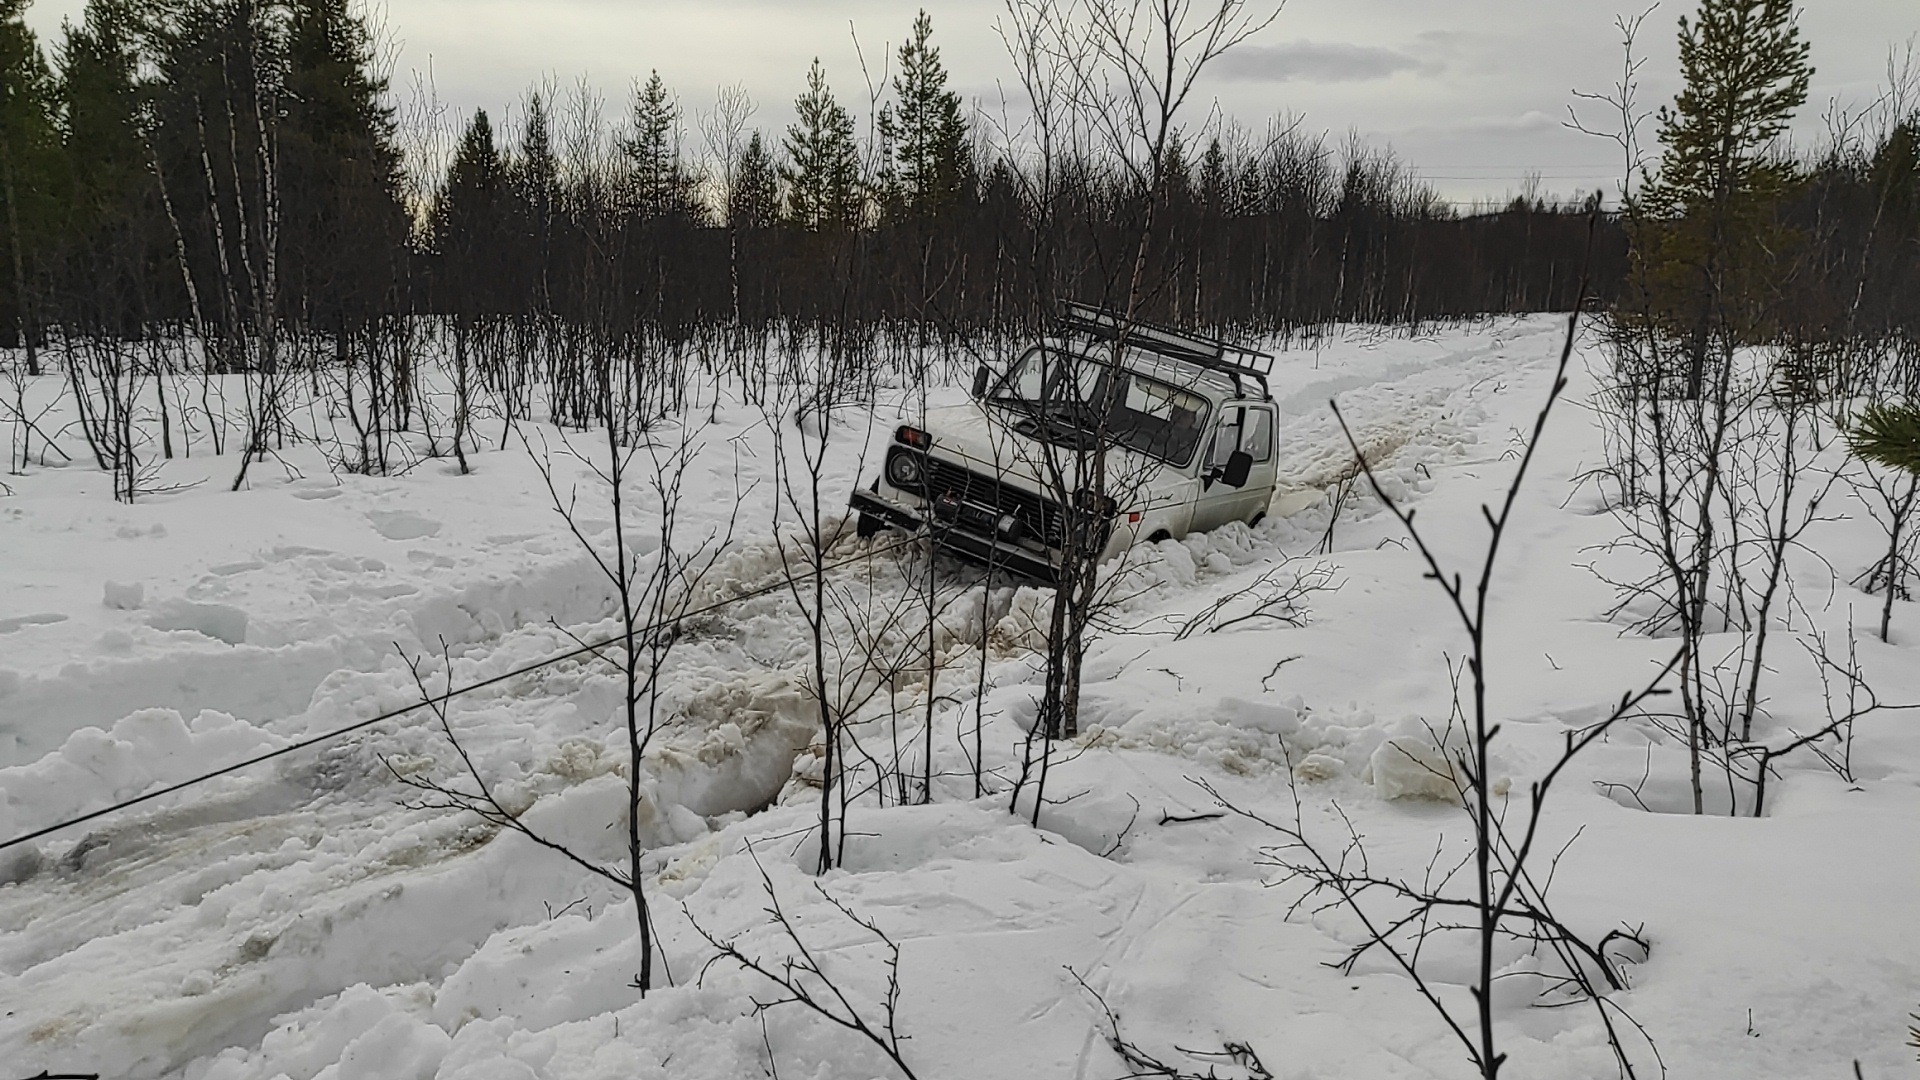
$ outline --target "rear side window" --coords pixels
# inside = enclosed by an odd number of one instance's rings
[[[1270,410],[1258,407],[1230,406],[1223,410],[1222,421],[1216,433],[1209,459],[1209,466],[1223,468],[1234,452],[1244,450],[1258,463],[1271,460],[1273,452],[1273,415]]]
[[[1250,408],[1243,410],[1245,419],[1241,445],[1253,458],[1255,462],[1266,462],[1272,458],[1274,438],[1274,413],[1268,408]]]

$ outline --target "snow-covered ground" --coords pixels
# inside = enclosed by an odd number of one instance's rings
[[[1238,806],[1291,822],[1338,852],[1350,822],[1377,873],[1411,875],[1456,861],[1468,824],[1408,762],[1449,714],[1463,636],[1400,529],[1363,490],[1335,497],[1352,457],[1326,403],[1334,395],[1394,495],[1409,500],[1442,559],[1470,574],[1485,537],[1479,506],[1503,490],[1555,367],[1565,320],[1541,317],[1404,337],[1355,329],[1281,352],[1273,387],[1286,415],[1282,485],[1268,521],[1142,550],[1125,603],[1089,656],[1080,738],[1051,768],[1038,830],[1006,807],[1041,680],[1034,589],[981,591],[951,567],[938,684],[902,679],[853,717],[862,746],[917,773],[931,692],[934,790],[927,806],[866,795],[851,808],[843,868],[811,875],[819,797],[810,642],[791,594],[756,596],[704,618],[679,640],[665,684],[673,716],[646,761],[645,872],[671,985],[640,997],[633,902],[563,859],[461,813],[428,807],[395,773],[458,781],[457,759],[427,712],[0,854],[0,1075],[69,1072],[198,1080],[591,1080],[896,1076],[874,1045],[779,997],[764,979],[714,958],[703,931],[775,966],[796,947],[769,919],[767,885],[807,946],[870,1024],[885,1016],[888,949],[830,899],[897,942],[900,1053],[921,1079],[1124,1076],[1101,999],[1129,1043],[1190,1073],[1251,1076],[1244,1062],[1189,1054],[1243,1043],[1280,1078],[1466,1077],[1466,1055],[1406,976],[1375,955],[1347,973],[1332,967],[1359,938],[1350,916],[1308,905],[1263,854],[1282,838],[1219,807],[1202,782]],[[0,502],[0,816],[1,840],[415,700],[414,658],[433,687],[511,671],[614,631],[607,583],[558,515],[528,449],[512,440],[472,455],[472,476],[437,458],[397,478],[333,474],[318,450],[295,448],[230,494],[231,458],[172,461],[163,480],[200,486],[122,506],[90,466],[28,469]],[[1562,778],[1545,816],[1556,912],[1589,940],[1632,926],[1651,944],[1611,1000],[1645,1028],[1671,1076],[1716,1078],[1912,1076],[1905,1017],[1920,1006],[1920,713],[1877,712],[1857,725],[1851,784],[1805,753],[1783,761],[1760,820],[1650,812],[1595,783],[1637,783],[1655,810],[1685,751],[1647,724],[1625,723]],[[1587,566],[1620,527],[1575,479],[1601,461],[1584,350],[1516,512],[1491,610],[1492,709],[1504,725],[1493,761],[1519,812],[1571,731],[1650,679],[1673,649],[1604,621],[1614,593]],[[576,658],[453,701],[448,718],[479,769],[541,829],[608,865],[623,857],[626,779],[616,680],[606,666]],[[761,413],[722,396],[686,485],[682,537],[734,527],[734,542],[704,586],[717,601],[777,579],[771,445]],[[1876,641],[1878,602],[1844,584],[1872,557],[1873,523],[1838,497],[1796,585],[1810,621],[1836,641],[1858,626],[1860,663],[1884,702],[1920,702],[1920,610],[1897,603],[1893,645]],[[1541,980],[1517,952],[1497,1000],[1511,1077],[1593,1078],[1616,1070],[1592,1008],[1539,1008]],[[1327,574],[1303,627],[1261,619],[1181,637],[1183,625],[1292,557]],[[1827,716],[1822,684],[1797,645],[1780,645],[1769,685],[1767,733],[1818,728]],[[891,411],[836,424],[824,490],[834,515]],[[1443,1000],[1459,1010],[1475,960],[1465,937],[1439,936],[1421,960]],[[579,490],[584,534],[605,540],[610,517],[578,462],[552,454],[561,491]],[[901,568],[881,557],[867,576],[848,592],[897,590]],[[970,758],[978,715],[989,796],[976,799]],[[1662,1067],[1630,1036],[1642,1077]]]

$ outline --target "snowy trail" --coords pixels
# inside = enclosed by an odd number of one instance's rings
[[[500,930],[578,898],[577,875],[513,842],[495,843],[456,816],[405,808],[375,755],[434,757],[434,739],[418,721],[349,741],[310,762],[290,762],[265,779],[223,781],[216,797],[102,826],[5,894],[0,966],[37,1007],[0,1023],[0,1043],[61,1044],[84,1032],[90,1053],[133,1075],[160,1075],[218,1046],[257,1041],[273,1019],[365,981],[377,986],[429,979]],[[365,509],[352,489],[293,486],[289,498],[364,517],[378,538],[334,536],[333,549],[280,545],[230,562],[221,550],[170,611],[198,624],[162,631],[151,617],[138,645],[151,658],[105,660],[14,683],[9,714],[18,725],[44,731],[49,712],[83,723],[108,723],[132,713],[110,736],[0,776],[21,804],[36,787],[60,784],[9,815],[14,829],[43,825],[109,796],[130,794],[242,746],[251,725],[214,720],[195,732],[153,708],[287,717],[253,738],[259,746],[412,698],[393,643],[417,653],[446,638],[491,668],[568,643],[540,621],[574,622],[607,599],[587,560],[537,530],[487,536],[488,547],[518,546],[535,557],[533,572],[463,581],[464,574],[495,569],[473,546],[436,549],[440,513]],[[1294,391],[1299,403],[1338,389],[1365,431],[1391,431],[1401,447],[1450,422],[1495,347],[1477,346],[1409,361],[1386,361]],[[491,725],[509,724],[556,756],[565,740],[590,735],[589,706],[545,686],[501,693]],[[1147,560],[1170,592],[1221,581],[1271,556],[1290,526],[1280,523],[1199,565],[1177,544]],[[781,596],[745,604],[730,634],[800,668],[790,609]],[[1345,440],[1324,422],[1302,418],[1288,445],[1313,447],[1307,462],[1339,459]],[[407,564],[431,572],[426,593],[376,557],[352,552],[353,541],[407,544]],[[683,658],[687,679],[739,684],[738,655]],[[327,622],[289,616],[273,595],[299,587],[325,608]],[[536,772],[538,754],[523,749],[483,760],[508,772]],[[559,794],[615,811],[587,774]],[[748,807],[700,805],[697,791],[682,790],[662,805],[696,804],[704,817]],[[774,738],[776,758],[805,746],[805,730]],[[240,628],[229,642],[210,634],[223,613]],[[124,956],[152,957],[135,973],[116,972]],[[804,712],[796,691],[786,704],[791,730]],[[696,788],[738,786],[703,776],[687,780]],[[1315,376],[1289,367],[1276,382]],[[518,509],[544,511],[530,492]],[[670,822],[659,842],[677,842]]]
[[[421,770],[450,755],[428,724],[392,724],[271,770],[269,779],[229,779],[171,809],[107,824],[53,856],[25,881],[0,893],[0,967],[11,979],[7,994],[36,1002],[31,1014],[0,1019],[0,1045],[74,1041],[129,1075],[159,1075],[219,1046],[258,1041],[271,1019],[362,982],[384,985],[427,979],[469,955],[493,933],[578,899],[578,874],[560,860],[494,837],[461,815],[412,807],[386,769]],[[576,662],[523,678],[457,715],[470,750],[492,776],[518,778],[528,800],[551,796],[534,814],[563,817],[550,831],[595,858],[617,861],[610,833],[564,819],[570,814],[614,821],[625,789],[603,747],[610,678]],[[706,830],[699,817],[747,810],[775,796],[812,732],[797,692],[732,703],[730,735],[692,728],[693,702],[687,727],[667,731],[652,757],[660,818],[648,832],[666,848]],[[475,674],[567,647],[568,639],[550,628],[531,627],[492,641]],[[382,688],[392,697],[413,693],[408,677],[388,671]],[[185,731],[154,732],[123,724],[120,733],[141,741]],[[730,665],[717,687],[755,686]],[[747,716],[748,703],[769,708],[757,729]],[[364,702],[371,675],[361,673],[355,698]],[[121,971],[128,955],[146,958],[135,970]],[[745,790],[753,805],[731,805]]]
[[[1565,327],[1544,317],[1410,341],[1353,332],[1280,357],[1274,391],[1286,408],[1284,485],[1268,522],[1142,550],[1132,571],[1143,588],[1089,658],[1080,755],[1059,766],[1040,832],[1005,813],[1004,795],[975,802],[966,768],[973,676],[939,685],[933,806],[856,807],[846,866],[820,883],[902,943],[902,1024],[925,1077],[1100,1076],[1113,1072],[1081,974],[1156,1052],[1246,1039],[1286,1076],[1463,1076],[1456,1050],[1401,977],[1379,965],[1329,973],[1353,933],[1338,917],[1295,917],[1256,853],[1271,838],[1242,820],[1186,820],[1213,810],[1196,777],[1247,805],[1280,806],[1289,780],[1344,807],[1384,865],[1421,866],[1460,824],[1444,805],[1386,798],[1395,740],[1446,714],[1451,627],[1371,495],[1357,488],[1330,522],[1351,452],[1324,400],[1333,394],[1391,493],[1418,502],[1444,557],[1475,549],[1477,504],[1502,484],[1515,431],[1532,419]],[[883,992],[872,942],[815,894],[802,848],[818,791],[804,780],[814,728],[805,641],[788,596],[749,599],[704,622],[681,643],[667,691],[680,710],[646,763],[646,866],[675,987],[638,1000],[632,904],[533,846],[417,802],[387,771],[448,778],[452,757],[428,717],[396,724],[0,862],[0,1059],[15,1067],[192,1080],[591,1080],[760,1076],[773,1044],[783,1076],[887,1075],[877,1055],[794,1010],[754,1017],[752,979],[717,967],[696,987],[684,967],[706,949],[686,919],[774,955],[759,866],[863,1002]],[[346,479],[324,498],[307,482],[110,510],[63,476],[30,478],[58,497],[0,528],[77,548],[32,608],[69,617],[6,631],[0,710],[25,746],[65,746],[0,774],[0,837],[416,697],[400,652],[434,655],[445,636],[456,682],[485,677],[574,648],[574,638],[609,633],[604,594],[518,451],[477,456],[488,498],[458,478]],[[1630,812],[1586,789],[1581,778],[1554,830],[1591,829],[1565,871],[1568,910],[1598,927],[1645,918],[1661,941],[1629,1003],[1660,1028],[1677,1074],[1718,1078],[1827,1073],[1843,1038],[1883,1066],[1920,957],[1884,948],[1881,896],[1920,894],[1912,861],[1880,859],[1840,907],[1842,921],[1775,947],[1772,960],[1849,990],[1843,1008],[1792,1013],[1808,981],[1740,956],[1778,912],[1740,899],[1775,871],[1711,839],[1723,827]],[[1495,766],[1523,779],[1578,717],[1617,695],[1653,651],[1592,618],[1602,598],[1567,555],[1605,536],[1606,521],[1559,509],[1590,441],[1552,442],[1512,560],[1515,627],[1499,640],[1511,734]],[[604,667],[573,660],[455,703],[449,718],[481,768],[542,827],[591,857],[617,862],[625,779],[610,719],[620,692]],[[1900,822],[1920,809],[1920,738],[1875,730],[1876,785],[1863,797],[1802,766],[1782,778],[1776,850],[1828,877],[1875,856],[1872,839],[1832,845],[1834,821]],[[1260,623],[1173,642],[1171,628],[1328,536],[1340,589],[1314,596],[1306,629]],[[988,766],[1011,773],[1017,727],[1033,717],[1035,589],[994,597],[986,698]],[[1551,1079],[1589,1075],[1607,1063],[1583,1015],[1513,1007],[1515,1067]],[[780,563],[772,542],[747,533],[714,595],[769,579]],[[188,629],[161,629],[174,600],[243,613],[239,644],[220,640],[221,612]],[[1756,1001],[1772,1038],[1795,1048],[1788,1073],[1728,1023]],[[963,669],[975,662],[980,609],[960,607],[941,640]],[[923,685],[860,716],[855,732],[884,746],[883,712],[924,710]],[[1647,746],[1627,739],[1595,753],[1594,776],[1637,770]],[[836,446],[830,494],[851,486],[863,430]],[[139,607],[102,607],[102,579],[146,583]],[[1821,921],[1816,881],[1782,899],[1796,920]],[[1713,889],[1669,889],[1691,863],[1719,867]],[[262,517],[205,513],[225,498],[255,499]],[[702,466],[710,486],[733,485],[733,456]],[[75,544],[103,519],[112,525],[93,553]],[[1720,1009],[1714,971],[1742,973]],[[123,545],[173,545],[122,565]],[[1778,707],[1806,709],[1802,686]]]
[[[405,808],[376,757],[440,754],[418,719],[277,769],[269,779],[224,781],[220,798],[103,826],[5,896],[0,966],[37,1007],[0,1023],[0,1043],[58,1044],[85,1031],[90,1052],[133,1075],[159,1075],[221,1045],[256,1042],[274,1018],[363,982],[381,985],[427,980],[501,930],[576,899],[577,874],[511,840],[496,843],[454,815]],[[244,630],[240,641],[170,649],[148,640],[154,658],[74,668],[14,689],[17,721],[31,725],[56,708],[81,721],[105,721],[120,707],[150,720],[123,724],[104,745],[75,747],[24,772],[58,772],[66,797],[47,793],[11,816],[14,828],[36,827],[97,801],[86,781],[122,771],[110,793],[125,796],[234,746],[244,723],[198,734],[138,708],[204,709],[293,718],[269,726],[279,736],[314,733],[353,715],[407,701],[415,691],[385,634],[406,631],[399,648],[421,654],[436,639],[452,640],[489,670],[567,642],[539,621],[574,622],[607,599],[588,562],[547,535],[531,548],[543,557],[532,573],[464,582],[458,573],[492,568],[471,550],[409,549],[409,563],[443,572],[429,593],[388,582],[400,576],[369,556],[281,546],[258,558],[215,566],[184,592],[192,603],[233,602]],[[1296,401],[1338,390],[1362,429],[1430,458],[1446,448],[1433,434],[1473,406],[1459,395],[1481,379],[1498,346],[1478,345],[1409,361],[1384,361],[1332,380],[1308,381]],[[524,775],[594,728],[578,719],[593,707],[551,687],[521,687],[496,696],[489,735],[505,724],[544,749],[480,755],[490,768]],[[1270,559],[1292,526],[1279,522],[1196,563],[1182,544],[1147,557],[1159,605]],[[730,636],[786,668],[753,678],[797,679],[804,669],[788,600],[773,595],[728,613]],[[723,754],[679,772],[682,787],[660,803],[710,816],[749,808],[702,801],[699,789],[738,789],[739,780],[707,776],[729,759]],[[331,626],[262,619],[263,599],[296,583],[330,601]],[[797,689],[788,690],[785,731],[771,736],[774,778],[756,785],[770,799],[811,730]],[[681,658],[682,680],[709,682],[714,697],[741,683],[740,656],[724,646]],[[1303,418],[1289,440],[1310,483],[1316,461],[1339,459],[1345,440],[1324,422]],[[430,510],[408,514],[355,507],[384,539],[422,545],[440,531]],[[606,790],[582,793],[610,763],[597,763],[556,794],[617,814]],[[175,744],[178,770],[129,762],[183,736],[200,754]],[[293,499],[354,506],[356,495],[297,487]],[[769,553],[750,543],[736,562],[765,569]],[[114,972],[122,956],[154,957],[133,974]],[[657,841],[668,847],[683,839],[669,821]],[[158,666],[173,668],[172,692],[152,677]],[[1312,371],[1286,369],[1277,381],[1312,378]],[[102,1046],[100,1032],[118,1032],[118,1051]],[[972,948],[1000,936],[981,928]]]

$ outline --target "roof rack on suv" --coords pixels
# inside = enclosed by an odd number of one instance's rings
[[[1273,355],[1220,340],[1135,319],[1130,322],[1111,310],[1068,300],[1064,306],[1062,324],[1065,330],[1109,341],[1119,338],[1124,333],[1127,344],[1144,351],[1186,362],[1229,375],[1238,389],[1242,377],[1256,379],[1264,396],[1270,396],[1267,380],[1275,361]]]

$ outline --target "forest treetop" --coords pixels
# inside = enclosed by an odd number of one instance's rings
[[[669,328],[826,317],[921,321],[949,330],[1034,326],[1064,297],[1097,298],[1110,289],[1119,235],[1155,199],[1148,312],[1173,321],[1278,332],[1340,320],[1401,321],[1569,307],[1586,251],[1586,201],[1564,205],[1533,195],[1474,209],[1450,205],[1386,150],[1331,139],[1279,118],[1262,132],[1208,118],[1178,129],[1150,197],[1085,124],[1040,159],[1019,124],[972,109],[951,86],[933,20],[921,11],[875,81],[816,62],[795,77],[794,123],[762,131],[743,92],[726,90],[713,108],[689,107],[656,71],[614,104],[588,85],[534,87],[505,126],[483,111],[457,118],[426,100],[399,101],[366,20],[348,0],[94,0],[46,46],[25,27],[22,0],[0,0],[0,62],[5,63],[10,272],[0,276],[0,337],[35,344],[54,326],[118,329],[184,323],[216,338],[265,318],[334,333],[394,314],[594,317]],[[1872,183],[1890,149],[1809,164],[1787,199]],[[1604,296],[1624,274],[1626,237],[1605,219],[1590,276]],[[587,297],[585,264],[603,256],[620,268],[612,300]]]

